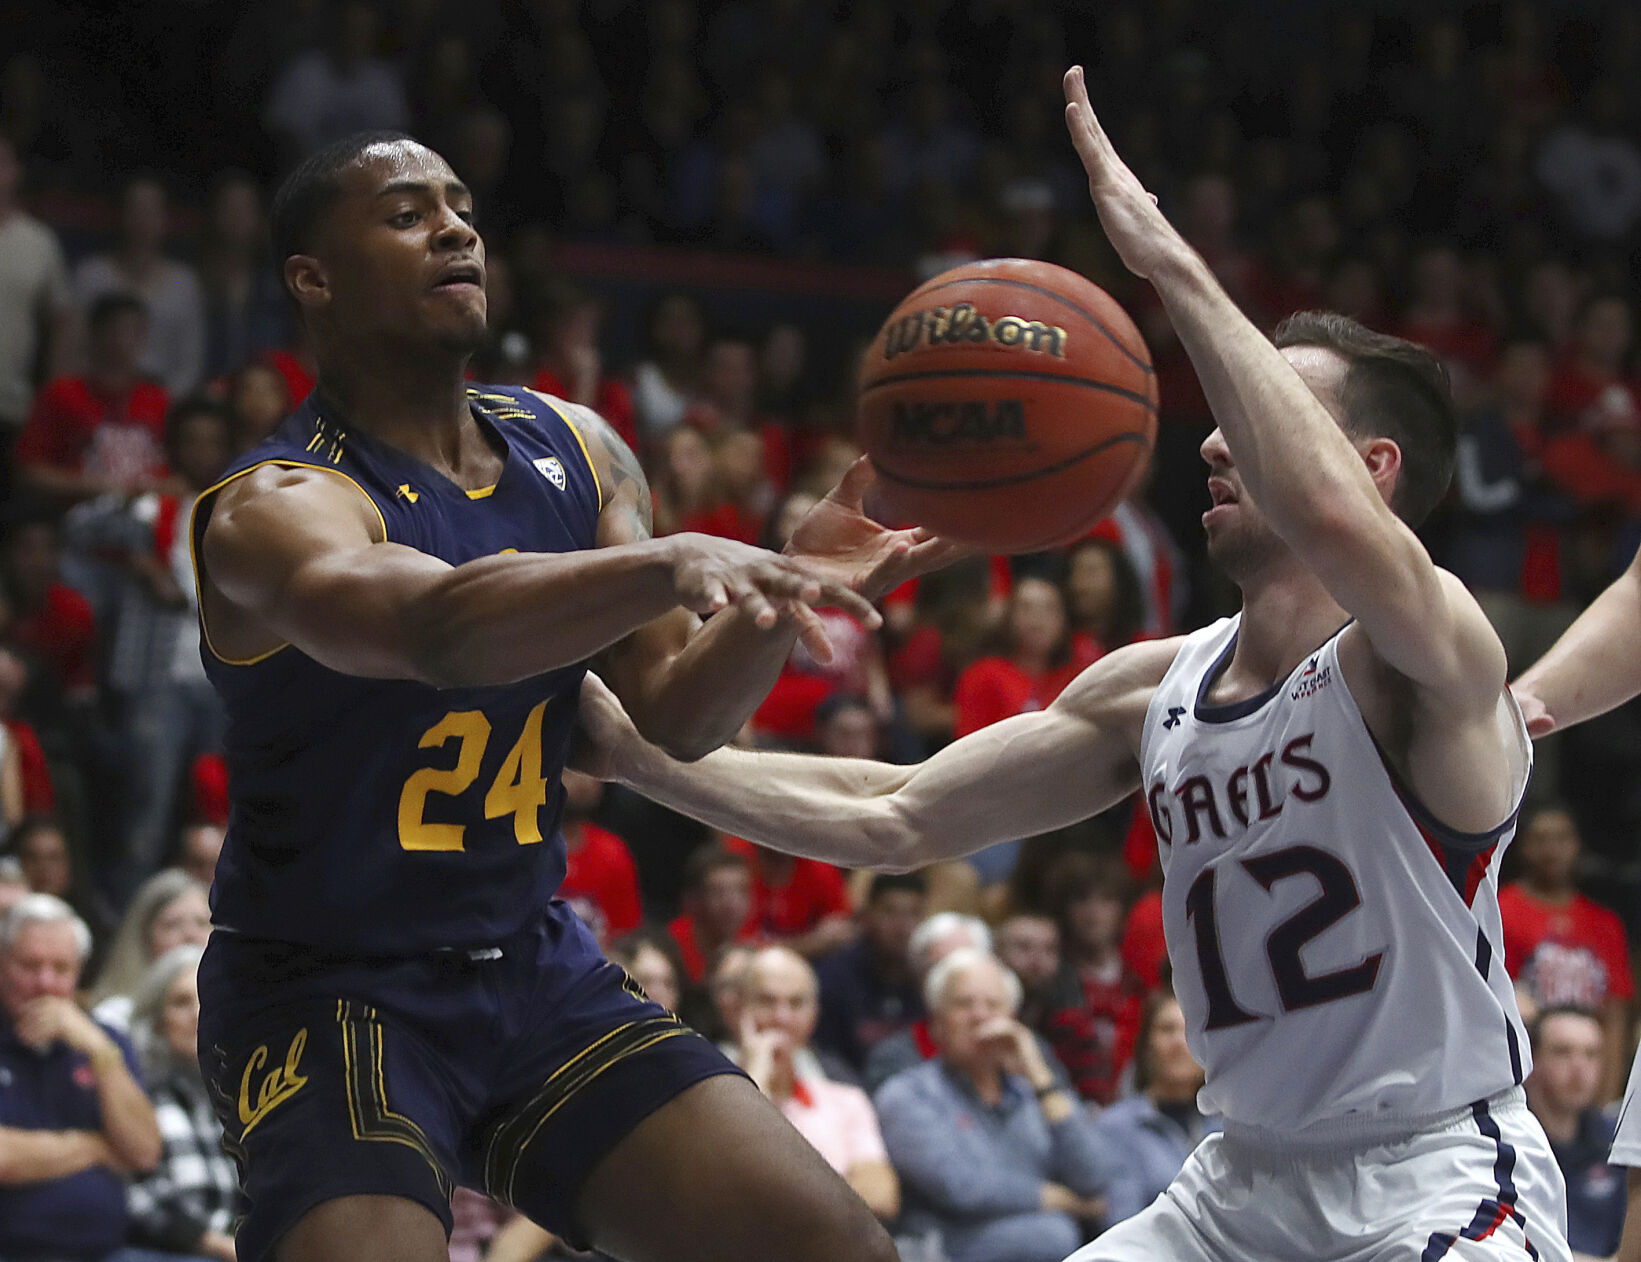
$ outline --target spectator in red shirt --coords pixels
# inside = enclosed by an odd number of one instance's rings
[[[1004,624],[1004,655],[981,658],[963,671],[956,684],[954,736],[958,738],[1014,715],[1046,708],[1087,663],[1074,653],[1064,600],[1058,585],[1044,578],[1025,578],[1016,583]]]
[[[959,673],[979,654],[981,646],[1007,608],[1007,593],[1012,587],[1012,576],[1002,558],[1009,585],[1000,588],[997,570],[986,558],[970,557],[895,590],[885,601],[886,628],[900,621],[900,644],[888,661],[889,675],[907,722],[931,752],[951,740],[955,719],[954,691]],[[916,586],[907,603],[895,604],[897,599]],[[897,619],[896,608],[907,611]]]
[[[636,868],[627,845],[619,836],[590,822],[603,797],[603,783],[578,771],[566,770],[562,776],[566,795],[561,827],[567,848],[567,870],[558,895],[571,904],[603,946],[639,927],[642,915]]]
[[[1081,541],[1068,550],[1063,588],[1073,637],[1073,658],[1090,663],[1111,650],[1130,644],[1140,633],[1144,607],[1138,576],[1122,546],[1112,538],[1093,537]]]
[[[1497,345],[1492,331],[1464,308],[1464,263],[1452,246],[1436,242],[1418,250],[1412,261],[1412,294],[1395,335],[1424,345],[1441,358],[1449,370],[1455,395],[1461,406],[1475,398],[1477,390],[1491,375]]]
[[[1121,952],[1125,966],[1140,979],[1148,992],[1161,988],[1164,970],[1168,963],[1160,889],[1152,889],[1137,899],[1129,910],[1123,930]]]
[[[0,646],[0,726],[4,727],[7,747],[15,756],[20,783],[22,810],[24,815],[49,814],[56,808],[55,794],[44,752],[32,726],[16,715],[16,707],[29,681],[29,669],[21,657]]]
[[[1627,359],[1634,339],[1634,314],[1626,297],[1616,293],[1599,293],[1586,300],[1575,322],[1573,344],[1552,378],[1547,404],[1550,415],[1564,427],[1598,435],[1625,435],[1632,440],[1641,426],[1641,402],[1634,383],[1626,374]]]
[[[685,423],[714,439],[739,430],[755,435],[760,439],[765,469],[778,494],[786,492],[793,474],[792,438],[785,427],[759,414],[757,407],[758,378],[757,351],[750,341],[735,337],[717,337],[708,345],[698,398],[683,418]]]
[[[0,555],[0,574],[13,614],[8,638],[49,670],[67,700],[76,704],[92,701],[96,691],[96,622],[91,605],[81,594],[62,581],[60,532],[56,517],[44,512],[21,516],[8,527]]]
[[[715,842],[700,847],[690,856],[684,871],[681,913],[667,927],[678,945],[690,982],[702,984],[721,953],[734,943],[754,943],[760,939],[752,916],[753,902],[752,876],[746,856]]]
[[[1514,847],[1521,861],[1521,877],[1500,890],[1506,968],[1520,992],[1538,1009],[1572,1005],[1600,1014],[1604,1030],[1603,1098],[1616,1099],[1624,1084],[1628,1007],[1634,992],[1627,939],[1620,917],[1578,892],[1576,874],[1582,842],[1573,817],[1563,806],[1537,808],[1526,820]]]
[[[1126,909],[1125,885],[1117,868],[1075,851],[1061,860],[1050,884],[1050,905],[1061,930],[1063,969],[1075,983],[1073,1003],[1046,1015],[1044,1033],[1083,1098],[1104,1106],[1116,1101],[1124,1071],[1132,1055],[1143,1009],[1145,986],[1124,963],[1120,947]]]
[[[41,389],[18,444],[16,455],[25,484],[59,502],[75,502],[111,492],[136,493],[155,488],[165,474],[164,423],[170,399],[162,386],[142,378],[138,365],[147,336],[148,319],[141,300],[121,293],[98,298],[89,315],[89,370],[84,377],[61,377]]]
[[[596,410],[635,452],[640,450],[635,410],[631,392],[623,382],[604,373],[598,341],[604,313],[601,302],[565,281],[545,285],[535,297],[532,330],[536,348],[535,373],[531,384],[533,389]]]
[[[742,934],[785,946],[808,958],[815,958],[853,943],[857,934],[844,876],[838,868],[819,861],[782,854],[737,838],[726,838],[724,845],[731,853],[743,856],[750,876],[751,912]]]

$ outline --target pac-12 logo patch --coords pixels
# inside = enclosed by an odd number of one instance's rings
[[[553,456],[533,460],[534,467],[558,489],[562,492],[566,487],[566,474],[563,466],[558,458]]]

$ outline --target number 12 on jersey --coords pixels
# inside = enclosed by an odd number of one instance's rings
[[[438,748],[458,740],[456,763],[452,768],[419,768],[406,779],[398,804],[398,829],[401,848],[416,851],[463,851],[465,824],[429,822],[425,818],[427,796],[433,793],[459,797],[476,782],[492,732],[490,720],[479,710],[449,712],[422,735],[418,744],[421,749]],[[547,802],[548,786],[542,774],[542,731],[546,700],[529,711],[518,739],[503,760],[483,800],[484,817],[489,820],[512,814],[516,841],[523,845],[542,841],[538,811]]]
[[[1311,845],[1298,845],[1238,862],[1240,866],[1269,893],[1282,880],[1307,875],[1316,879],[1320,894],[1275,927],[1266,937],[1266,953],[1284,1012],[1327,1003],[1372,990],[1384,958],[1378,951],[1354,966],[1315,975],[1308,974],[1300,957],[1303,948],[1362,904],[1351,870],[1335,855]],[[1237,1002],[1224,962],[1216,904],[1217,868],[1211,865],[1199,873],[1186,894],[1186,913],[1194,932],[1196,952],[1208,1005],[1206,1030],[1228,1029],[1260,1019]]]

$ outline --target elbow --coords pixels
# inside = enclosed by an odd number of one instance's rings
[[[916,871],[934,862],[940,857],[901,801],[892,794],[881,801],[878,808],[870,813],[864,823],[873,859],[869,866],[872,870],[899,875]]]
[[[144,1176],[152,1173],[158,1167],[162,1153],[162,1149],[160,1137],[157,1130],[127,1143],[120,1157],[135,1176]]]
[[[629,707],[629,714],[637,731],[646,741],[660,749],[673,759],[683,763],[697,762],[727,742],[735,734],[711,732],[690,724],[683,716],[673,717],[657,713],[655,709],[646,707],[640,712]]]

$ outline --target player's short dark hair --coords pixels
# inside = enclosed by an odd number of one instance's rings
[[[1599,1028],[1601,1024],[1600,1014],[1590,1007],[1565,1003],[1548,1006],[1540,1010],[1528,1027],[1529,1043],[1531,1050],[1537,1052],[1540,1046],[1543,1033],[1549,1021],[1559,1017],[1571,1016],[1594,1022]]]
[[[147,317],[149,308],[139,296],[125,292],[113,292],[101,296],[93,302],[87,316],[87,326],[90,333],[94,335],[101,332],[121,316],[135,314]]]
[[[358,161],[366,150],[374,146],[416,139],[403,131],[379,129],[359,132],[324,146],[307,157],[286,177],[275,195],[271,208],[270,225],[276,268],[282,269],[285,260],[293,255],[307,252],[311,245],[316,225],[341,194],[340,175]]]
[[[182,428],[187,422],[199,417],[206,417],[220,422],[231,443],[236,430],[237,417],[233,407],[227,401],[196,393],[182,398],[172,405],[165,417],[164,448],[168,455],[174,457]]]
[[[1447,493],[1454,471],[1458,422],[1447,370],[1435,353],[1415,343],[1374,331],[1345,315],[1311,310],[1290,316],[1271,335],[1276,347],[1313,346],[1336,352],[1350,363],[1340,393],[1343,429],[1353,437],[1386,437],[1395,441],[1403,454],[1402,466],[1391,501],[1391,509],[1413,528],[1421,524]]]
[[[868,888],[865,901],[867,905],[875,904],[881,897],[894,892],[908,892],[926,896],[928,886],[926,878],[919,872],[908,873],[879,873],[874,876]]]

